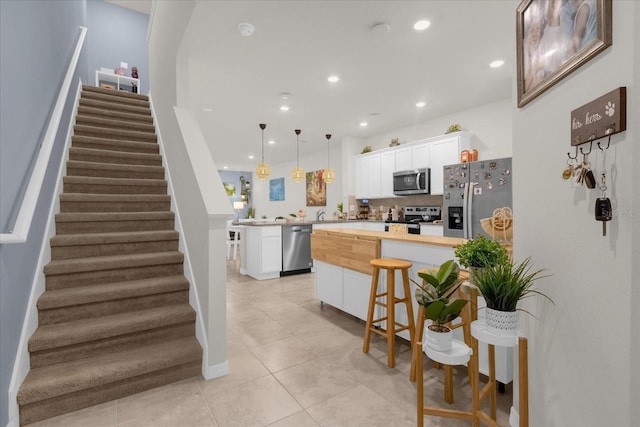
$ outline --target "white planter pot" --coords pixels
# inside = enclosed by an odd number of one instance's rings
[[[453,334],[449,328],[448,332],[437,332],[430,329],[430,327],[427,327],[425,336],[426,338],[425,342],[428,347],[434,350],[443,352],[447,352],[451,350],[452,346],[452,342]]]
[[[506,336],[513,335],[517,335],[518,323],[518,312],[516,311],[510,312],[500,311],[488,308],[486,310],[486,322],[488,331],[496,335]]]

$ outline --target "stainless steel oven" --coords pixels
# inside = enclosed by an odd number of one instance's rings
[[[418,169],[393,172],[393,191],[394,195],[430,194],[430,168],[420,168]]]

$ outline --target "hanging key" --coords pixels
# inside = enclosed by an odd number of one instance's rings
[[[601,182],[600,189],[602,192],[602,196],[596,200],[595,209],[595,219],[598,221],[602,221],[603,232],[603,236],[606,236],[606,222],[612,220],[612,212],[610,199],[606,195],[606,176],[604,172],[601,176]]]

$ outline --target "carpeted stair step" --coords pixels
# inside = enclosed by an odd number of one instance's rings
[[[165,168],[161,166],[133,165],[128,165],[88,162],[70,160],[67,163],[67,176],[83,176],[104,177],[119,178],[142,179],[165,179]]]
[[[109,150],[123,152],[130,152],[155,154],[159,153],[159,145],[154,143],[131,141],[117,140],[106,138],[101,138],[75,135],[72,138],[72,147],[97,149],[102,150]]]
[[[58,289],[80,286],[87,286],[100,284],[167,276],[183,274],[183,263],[184,257],[181,252],[173,251],[163,252],[121,255],[57,260],[49,262],[44,268],[47,290]]]
[[[104,194],[167,194],[167,181],[158,179],[136,179],[114,178],[77,176],[67,176],[63,177],[64,188],[64,193],[81,193]]]
[[[137,115],[132,116],[130,113],[84,106],[78,106],[78,113],[77,117],[83,116],[98,117],[130,123],[140,123],[142,124],[153,125],[153,119],[151,116]]]
[[[34,352],[59,348],[107,339],[119,336],[129,335],[179,324],[195,322],[195,312],[188,303],[163,307],[158,307],[130,312],[103,316],[48,325],[39,326],[29,340],[28,347],[30,352]]]
[[[103,163],[130,164],[157,166],[162,166],[162,158],[160,154],[135,153],[109,150],[87,148],[71,147],[69,150],[69,160]]]
[[[88,85],[83,85],[81,94],[88,97],[93,96],[97,94],[107,95],[115,97],[118,97],[118,99],[131,99],[136,100],[149,101],[149,96],[141,94],[136,94],[124,91],[115,91],[111,89],[101,88],[96,86]]]
[[[38,321],[39,326],[91,318],[184,303],[188,304],[189,283],[183,275],[172,276],[139,280],[45,291],[38,300]]]
[[[80,114],[76,116],[76,124],[97,127],[105,129],[116,129],[127,130],[151,133],[155,133],[155,128],[153,124],[134,122],[136,121],[128,121],[106,118],[102,115],[97,116]]]
[[[177,251],[179,244],[179,233],[174,230],[152,230],[146,231],[95,233],[56,235],[50,239],[51,251],[51,259],[56,260],[102,256],[142,253]]]
[[[175,214],[171,212],[129,212],[125,213],[60,213],[55,215],[56,227],[56,234],[61,235],[88,233],[102,233],[132,231],[159,230],[173,230],[175,227]]]
[[[171,197],[165,194],[94,194],[68,193],[63,193],[59,195],[61,213],[72,212],[137,212],[160,211],[170,211]]]
[[[151,142],[156,143],[157,139],[156,134],[151,132],[145,132],[130,130],[89,126],[80,124],[76,124],[74,127],[74,134],[97,137],[103,137],[111,139],[136,141],[143,142]]]
[[[149,101],[140,97],[132,96],[126,96],[127,92],[110,90],[105,90],[104,92],[88,91],[82,92],[81,99],[87,99],[105,102],[117,103],[120,105],[134,106],[136,107],[147,108],[151,107]]]
[[[199,375],[201,370],[202,349],[194,336],[161,343],[143,346],[137,346],[126,351],[104,355],[91,359],[85,359],[34,369],[30,371],[18,393],[17,399],[20,406],[20,424],[28,424],[39,420],[118,398],[162,385]]]
[[[117,98],[112,100],[116,102],[111,102],[111,100],[101,100],[81,97],[79,101],[79,106],[95,108],[110,111],[114,111],[123,112],[131,115],[132,120],[138,116],[151,117],[151,110],[147,107],[131,105],[126,105],[118,102]]]

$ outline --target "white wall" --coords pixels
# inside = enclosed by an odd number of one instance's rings
[[[536,268],[545,268],[551,277],[538,282],[538,287],[555,301],[555,305],[546,304],[542,298],[530,298],[524,307],[540,319],[524,316],[524,331],[529,340],[530,426],[629,426],[638,424],[638,366],[638,328],[638,233],[640,219],[637,163],[640,153],[639,104],[638,31],[633,28],[640,26],[640,4],[632,1],[613,1],[613,46],[590,61],[522,109],[517,109],[513,100],[514,210],[514,257],[519,260],[531,255]],[[602,236],[601,224],[594,221],[594,203],[600,193],[562,180],[561,176],[570,148],[570,111],[620,86],[627,86],[628,131],[614,136],[605,160],[598,149],[590,158],[599,176],[604,161],[608,175],[609,196],[613,204],[614,219],[609,223],[607,237]]]
[[[342,189],[344,178],[344,174],[341,168],[342,157],[339,147],[332,145],[330,152],[331,156],[330,165],[337,175],[333,183],[326,184],[327,192],[327,203],[325,207],[311,206],[306,206],[306,182],[294,183],[291,177],[291,171],[296,165],[295,161],[275,165],[271,165],[271,176],[267,179],[259,179],[254,172],[252,183],[253,206],[255,207],[255,218],[259,219],[264,215],[270,218],[278,216],[286,217],[291,213],[297,213],[299,209],[304,209],[307,213],[307,220],[315,220],[315,214],[319,209],[324,208],[327,217],[332,215],[337,209],[337,204],[343,201],[343,193]],[[325,152],[320,155],[300,157],[299,166],[307,172],[323,169],[327,167],[327,156]],[[269,201],[269,179],[285,177],[285,201]],[[344,205],[346,210],[346,199]]]

